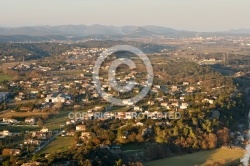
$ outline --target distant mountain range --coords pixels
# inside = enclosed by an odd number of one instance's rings
[[[237,35],[242,34],[250,34],[250,29],[244,29],[232,30],[225,32],[203,33],[199,33],[190,31],[181,30],[177,30],[170,28],[158,26],[106,26],[97,24],[89,26],[83,25],[72,25],[50,26],[37,26],[15,27],[0,27],[0,42],[17,41],[40,41],[63,40],[82,40],[86,38],[94,38],[98,37],[101,39],[114,39],[133,38],[150,37],[157,36],[180,37],[194,37],[198,35],[201,36],[207,36],[213,34],[223,34],[221,35],[229,34],[233,34]]]
[[[232,29],[228,32],[235,34],[250,34],[250,29],[246,29],[242,28],[243,29]]]
[[[101,35],[124,35],[149,36],[153,35],[166,34],[179,32],[180,31],[169,28],[157,26],[144,26],[140,27],[136,26],[105,26],[96,24],[96,25],[87,26],[85,25],[72,25],[50,26],[43,26],[21,27],[16,27],[12,28],[4,27],[0,28],[0,35],[10,36],[11,35],[19,35],[40,36],[45,36],[56,35],[60,36],[63,35],[63,36],[67,35],[80,36]]]

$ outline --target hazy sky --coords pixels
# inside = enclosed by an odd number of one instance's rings
[[[0,26],[16,26],[39,25],[54,25],[77,24],[81,24],[90,25],[94,24],[113,25],[156,25],[180,29],[202,31],[217,31],[242,28],[250,28],[250,0],[0,0]]]

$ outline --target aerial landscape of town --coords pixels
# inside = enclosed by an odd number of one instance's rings
[[[177,16],[168,16],[161,13],[162,6],[167,5],[182,8],[179,2],[151,2],[145,0],[145,4],[138,8],[131,7],[142,0],[117,4],[112,0],[105,2],[76,1],[56,0],[52,2],[46,0],[38,6],[30,0],[24,0],[31,7],[21,7],[18,1],[1,0],[0,15],[4,15],[9,9],[13,14],[8,15],[8,19],[0,18],[0,165],[7,166],[75,166],[198,166],[249,166],[250,152],[250,29],[250,25],[237,23],[246,29],[234,28],[230,21],[219,24],[223,17],[218,20],[211,16],[215,21],[213,25],[199,26],[202,21],[192,22],[193,26],[185,28],[182,24],[166,21],[169,25],[153,22],[162,16],[174,19]],[[113,20],[115,14],[107,15],[106,10],[115,11],[119,17],[123,17],[123,9],[129,9],[135,18],[136,24],[129,15],[118,20],[124,21],[123,25]],[[100,9],[98,14],[78,16],[84,20],[73,22],[74,13],[80,14],[81,9],[89,11]],[[207,6],[214,6],[214,12],[224,11],[233,5],[231,1],[223,10],[222,4],[211,1]],[[145,22],[139,22],[144,16],[134,13],[148,11],[149,8],[160,15],[146,14]],[[185,11],[197,14],[201,10],[195,9],[185,3]],[[240,0],[238,6],[245,12],[246,1]],[[51,14],[51,18],[46,15],[39,15],[43,7]],[[56,2],[59,7],[70,11],[54,11]],[[106,20],[108,25],[102,23],[101,14]],[[195,0],[191,0],[195,4],[200,4],[201,8],[206,8]],[[235,22],[240,19],[231,17]],[[177,28],[167,28],[172,25]],[[189,14],[182,20],[189,18]],[[209,15],[202,13],[204,17]]]

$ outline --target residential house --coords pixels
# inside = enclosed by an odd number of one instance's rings
[[[70,131],[65,134],[68,136],[74,136],[75,134],[75,132],[74,131]]]
[[[138,122],[134,125],[139,126],[144,126],[144,124],[140,122]]]
[[[48,128],[43,127],[40,131],[40,132],[44,133],[48,133],[49,132]]]
[[[188,105],[188,103],[182,103],[180,107],[180,109],[187,109]]]
[[[141,109],[139,106],[134,106],[134,111],[142,111],[142,107]]]
[[[123,100],[123,104],[126,105],[134,105],[132,104],[134,103],[129,100]]]
[[[51,135],[49,133],[45,133],[40,131],[36,131],[32,132],[32,137],[40,140],[44,140],[48,139]]]
[[[6,123],[17,123],[18,121],[16,119],[4,118],[3,117],[3,122]]]
[[[40,141],[39,140],[29,139],[25,139],[24,141],[24,145],[39,145],[40,143]]]
[[[214,102],[214,100],[212,99],[205,98],[205,100],[204,98],[202,102],[206,102],[210,104],[213,104]]]
[[[185,99],[185,97],[181,96],[180,99],[182,101],[186,100]]]
[[[74,124],[75,122],[75,120],[68,120],[67,122],[66,120],[66,125]]]
[[[173,85],[171,88],[171,89],[173,92],[179,90],[179,88],[178,87]]]
[[[91,138],[92,134],[91,136],[91,132],[82,132],[80,138],[80,139],[84,140],[87,139],[87,140]]]
[[[163,107],[165,107],[169,106],[168,103],[164,102],[165,103],[161,103],[162,108]]]
[[[150,105],[150,106],[155,104],[155,102],[151,100],[149,102],[148,100],[148,105]]]
[[[20,166],[37,166],[44,165],[40,162],[32,161],[33,162],[24,163]]]
[[[35,124],[36,123],[36,119],[34,118],[26,118],[25,121],[25,123],[30,124]]]
[[[63,93],[56,92],[58,93],[54,93],[47,96],[45,100],[46,102],[55,103],[61,102],[63,103],[67,101],[67,100],[71,100],[71,96],[67,94]]]
[[[76,127],[76,131],[86,131],[86,125],[80,124],[82,125],[77,125]]]
[[[4,131],[0,131],[0,137],[6,138],[4,137],[8,136],[12,136],[13,134],[7,130],[2,130]]]
[[[179,102],[174,102],[170,105],[177,107],[179,107]]]

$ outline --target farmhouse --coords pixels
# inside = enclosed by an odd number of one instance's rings
[[[49,132],[48,128],[43,127],[40,131],[40,132],[44,133],[48,133]]]
[[[76,127],[76,131],[85,131],[86,129],[86,125],[77,125]]]
[[[25,123],[31,124],[35,124],[36,120],[35,118],[26,118],[25,121]]]
[[[85,139],[90,139],[91,137],[91,132],[82,132],[80,138],[80,139],[84,140]]]
[[[3,117],[3,122],[6,123],[17,123],[17,120],[16,119],[4,118]]]
[[[31,139],[27,139],[25,140],[24,141],[25,146],[26,145],[30,144],[35,145],[39,145],[40,143],[40,141],[38,140]]]
[[[12,133],[7,130],[2,130],[4,131],[0,131],[0,137],[4,137],[3,138],[7,136],[12,136]]]
[[[71,100],[71,96],[63,93],[56,92],[56,93],[51,94],[47,96],[45,100],[46,102],[55,103],[61,102],[63,103],[67,101],[67,100]]]

